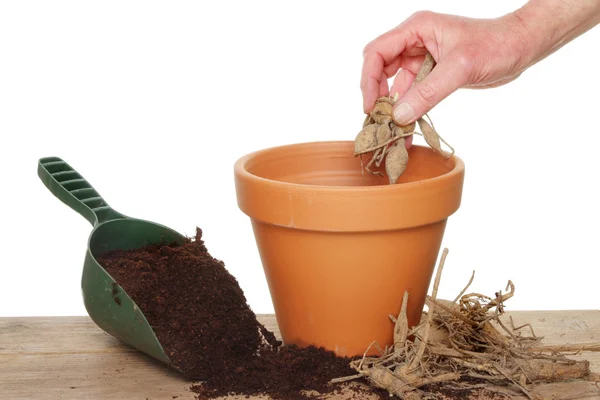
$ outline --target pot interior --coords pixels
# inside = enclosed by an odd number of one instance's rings
[[[295,184],[327,186],[366,186],[389,185],[388,179],[385,173],[385,161],[377,168],[374,162],[369,169],[374,172],[381,172],[383,176],[370,173],[361,167],[361,158],[353,156],[353,142],[345,142],[321,142],[307,143],[277,147],[262,151],[245,164],[245,169],[251,174],[264,179]],[[447,159],[429,147],[417,146],[413,145],[408,151],[409,161],[406,169],[397,183],[414,182],[434,178],[450,172],[455,166],[455,162],[452,158]],[[364,155],[362,164],[365,168],[370,160],[371,156]]]

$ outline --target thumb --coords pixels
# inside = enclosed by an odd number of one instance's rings
[[[465,67],[465,63],[451,62],[437,64],[426,77],[420,82],[415,82],[400,99],[396,103],[393,110],[393,118],[395,123],[402,126],[414,122],[421,117],[453,92],[467,84],[468,71]]]

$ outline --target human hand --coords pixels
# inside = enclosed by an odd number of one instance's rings
[[[458,88],[483,88],[496,87],[514,80],[535,60],[541,49],[536,49],[526,27],[516,15],[511,14],[495,19],[476,19],[430,12],[418,12],[390,31],[380,36],[365,47],[361,84],[364,112],[371,112],[377,98],[384,95],[398,95],[398,100],[394,108],[394,119],[397,125],[407,125],[417,120]],[[414,81],[428,51],[437,64],[421,82]],[[391,91],[388,87],[388,78],[395,75]]]

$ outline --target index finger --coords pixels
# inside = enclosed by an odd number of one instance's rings
[[[386,67],[394,62],[402,53],[410,42],[418,42],[419,40],[415,31],[406,25],[407,20],[395,28],[383,34],[368,44],[365,48],[363,54],[363,63],[360,86],[363,98],[363,107],[365,112],[369,112],[372,108],[376,100],[379,96],[379,91],[382,84],[385,74],[383,73]]]
[[[363,67],[361,81],[361,89],[363,97],[363,108],[366,113],[370,112],[380,93],[380,89],[384,79],[388,76],[383,74],[385,65],[383,60],[376,52],[375,54],[365,53],[365,58],[363,63]]]

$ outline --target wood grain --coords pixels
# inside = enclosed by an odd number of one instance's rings
[[[65,399],[82,399],[179,400],[194,399],[194,394],[188,391],[191,382],[185,380],[172,370],[103,332],[87,317],[30,317],[26,318],[0,318],[0,399],[42,399],[46,400]],[[590,344],[600,342],[600,310],[584,310],[580,311],[527,311],[506,313],[505,320],[507,324],[511,315],[516,326],[530,323],[536,335],[543,336],[545,345]],[[558,399],[598,389],[592,383],[581,382],[576,384],[547,385],[537,391],[546,399]],[[600,374],[600,352],[584,352],[574,358],[590,360],[593,371]],[[275,318],[271,315],[259,315],[259,319],[270,330],[279,335]],[[342,399],[347,397],[342,394],[330,398]]]

